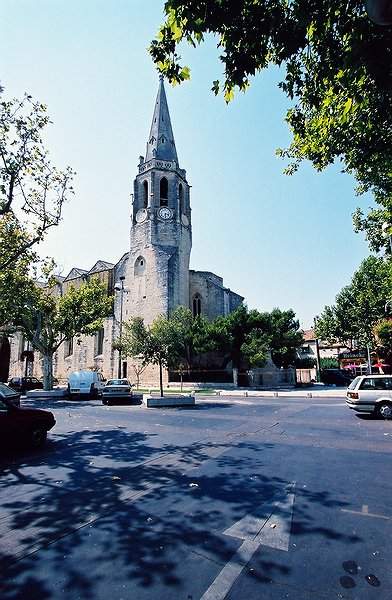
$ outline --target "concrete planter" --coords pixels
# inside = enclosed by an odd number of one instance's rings
[[[162,397],[158,395],[143,394],[143,404],[149,408],[172,407],[195,406],[195,399],[193,395],[166,395]]]
[[[67,388],[56,388],[52,390],[47,391],[40,389],[27,391],[26,397],[30,399],[53,399],[64,398],[68,397],[68,392]]]

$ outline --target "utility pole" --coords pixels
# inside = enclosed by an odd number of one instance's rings
[[[318,317],[317,315],[314,319],[314,325],[315,339],[316,359],[316,378],[317,382],[321,382],[320,358],[319,344],[319,340],[316,331]]]
[[[120,276],[121,288],[116,287],[117,290],[120,291],[120,310],[119,333],[119,346],[118,369],[118,378],[121,379],[122,377],[122,346],[121,348],[122,340],[122,333],[123,311],[123,304],[124,284],[125,276]]]
[[[366,349],[367,351],[368,369],[368,374],[370,375],[372,373],[371,362],[370,351],[370,347],[367,343]]]

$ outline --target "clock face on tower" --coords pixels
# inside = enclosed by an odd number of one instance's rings
[[[173,213],[171,209],[167,207],[161,207],[158,212],[158,214],[159,218],[166,221],[171,219],[173,215]]]
[[[145,221],[147,217],[147,211],[145,208],[141,208],[143,209],[138,210],[136,214],[136,221],[137,223],[141,223]]]

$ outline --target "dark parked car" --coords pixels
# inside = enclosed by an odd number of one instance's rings
[[[15,406],[20,407],[20,394],[6,384],[0,382],[0,399],[1,401],[4,397],[5,398]]]
[[[9,386],[13,388],[13,389],[21,394],[25,394],[27,391],[35,389],[43,389],[43,382],[34,377],[13,377],[8,381]]]
[[[323,383],[327,385],[348,386],[351,382],[353,378],[345,370],[335,368],[337,369],[323,369],[321,372],[320,378]]]
[[[36,448],[41,446],[45,443],[48,431],[53,428],[56,422],[54,417],[51,412],[39,409],[19,407],[15,402],[16,398],[19,399],[19,395],[6,385],[0,383],[0,444],[6,447],[17,442],[26,443],[31,446]]]

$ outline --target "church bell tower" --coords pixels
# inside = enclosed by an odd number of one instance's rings
[[[163,81],[161,76],[145,156],[140,157],[137,175],[135,179],[130,242],[129,273],[131,291],[129,301],[130,316],[141,316],[148,325],[160,314],[167,315],[179,305],[189,307],[189,264],[192,241],[191,226],[190,187],[186,179],[186,172],[179,165]]]

